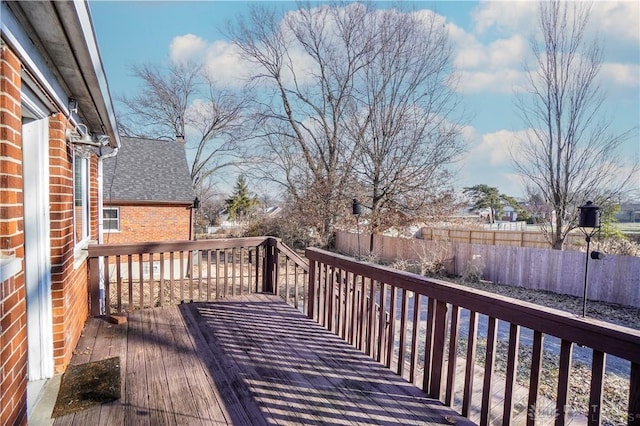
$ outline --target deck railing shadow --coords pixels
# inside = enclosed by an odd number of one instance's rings
[[[586,318],[501,296],[364,262],[318,249],[306,249],[306,261],[274,237],[90,246],[89,253],[91,311],[95,316],[167,304],[215,300],[229,296],[260,292],[275,293],[326,329],[441,401],[481,424],[512,424],[523,419],[528,424],[565,424],[578,411],[586,423],[595,425],[603,422],[604,387],[607,381],[607,360],[617,357],[627,364],[629,399],[617,411],[625,413],[627,425],[640,425],[640,331]],[[570,382],[574,348],[590,350],[591,381],[583,385],[589,388],[589,400],[584,407],[572,407]],[[541,407],[540,384],[544,373],[543,360],[552,339],[557,339],[558,374],[553,407]],[[524,385],[526,393],[526,408],[515,408],[516,393]],[[503,356],[506,364],[504,375],[496,374],[496,358]],[[530,363],[520,362],[519,355],[524,346],[530,352]],[[295,324],[276,323],[297,338]],[[517,377],[524,367],[528,381],[517,383]],[[242,313],[233,313],[238,326],[243,324]],[[278,368],[286,366],[273,359]]]

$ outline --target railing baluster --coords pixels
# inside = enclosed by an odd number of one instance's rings
[[[389,287],[391,292],[389,313],[388,328],[387,336],[386,355],[385,366],[390,369],[394,351],[395,337],[396,314],[397,296],[397,288],[394,284]]]
[[[445,404],[450,406],[453,404],[455,392],[457,358],[457,354],[459,335],[459,322],[460,314],[458,305],[452,305],[449,341],[448,362],[447,371],[447,380],[445,396]]]
[[[473,385],[475,373],[475,363],[477,339],[477,335],[478,317],[475,311],[470,311],[469,319],[469,323],[467,344],[467,348],[464,385],[463,400],[461,414],[466,417],[469,417],[473,393]]]
[[[515,324],[510,324],[510,325],[507,360],[506,377],[505,382],[505,396],[503,410],[503,417],[502,424],[508,426],[511,422],[513,407],[513,394],[516,387],[516,375],[518,363],[519,347],[520,327]]]
[[[379,319],[378,332],[376,361],[380,362],[383,360],[384,340],[386,325],[386,282],[380,282],[379,301],[380,299],[378,310],[379,308]]]
[[[539,384],[542,372],[543,346],[543,333],[534,330],[530,376],[529,393],[527,409],[528,413],[527,418],[527,426],[534,426],[536,422],[536,412]]]
[[[105,301],[104,305],[106,315],[111,315],[111,289],[109,273],[109,257],[104,255],[103,260],[103,275],[105,290]]]
[[[299,279],[298,275],[299,273],[299,269],[298,265],[294,262],[294,304],[296,309],[299,309]]]
[[[197,250],[197,269],[198,273],[197,277],[198,285],[198,296],[197,300],[202,301],[207,298],[203,298],[203,257],[207,250]]]
[[[154,253],[149,253],[149,284],[150,292],[149,290],[150,296],[150,307],[155,307],[157,304],[154,299],[155,297],[154,287],[155,287],[154,261]]]
[[[373,340],[375,327],[376,312],[375,291],[376,283],[371,277],[369,280],[369,292],[368,307],[369,317],[367,329],[367,341],[366,346],[368,355],[373,357],[374,353],[374,347],[375,341]]]
[[[337,295],[336,299],[337,307],[337,311],[335,327],[335,334],[341,336],[339,337],[344,337],[342,332],[344,321],[343,319],[345,307],[345,298],[344,283],[345,279],[343,275],[343,270],[338,269],[336,274],[337,284]]]
[[[325,327],[330,330],[332,329],[333,300],[333,271],[331,266],[325,264],[325,289],[324,287],[325,295],[324,293],[325,299]]]
[[[209,250],[205,250],[204,253],[206,256],[206,300],[208,301],[212,300],[211,293],[212,284],[211,283],[211,251]]]
[[[127,257],[127,265],[128,287],[128,311],[134,311],[133,292],[133,262],[132,255],[128,254]]]
[[[285,276],[285,295],[284,299],[286,303],[289,303],[289,294],[290,290],[289,281],[289,260],[288,256],[284,256],[284,262],[285,268],[284,272]]]
[[[628,411],[628,426],[640,426],[640,363],[631,362],[630,379],[629,402],[627,413]]]
[[[188,282],[189,284],[189,296],[190,302],[194,302],[193,288],[194,290],[193,277],[193,273],[195,265],[194,264],[195,251],[193,250],[189,250],[188,255],[187,269],[187,273],[189,278]]]
[[[419,315],[420,311],[420,300],[422,296],[418,293],[414,293],[413,317],[412,322],[412,333],[411,356],[409,376],[409,383],[415,383],[416,376],[415,372],[418,360],[418,340],[420,324],[420,319]]]
[[[487,341],[485,359],[484,378],[481,408],[480,426],[485,426],[490,425],[492,404],[492,385],[493,383],[496,352],[497,330],[497,319],[491,315],[488,320]]]
[[[255,259],[258,259],[252,254],[256,251],[250,247],[248,250],[248,265],[247,270],[248,268],[247,288],[247,291],[250,295],[252,292],[252,287],[253,275],[252,262],[255,262]]]
[[[121,263],[121,259],[120,255],[116,255],[116,264],[117,296],[117,312],[122,312],[122,284]],[[108,267],[108,261],[105,267]],[[107,300],[109,299],[104,298]]]
[[[360,285],[361,289],[360,296],[360,311],[358,324],[357,337],[357,348],[362,351],[365,351],[365,338],[367,319],[368,318],[367,311],[367,287],[366,283],[367,279],[361,275],[360,278]]]
[[[349,338],[348,342],[352,345],[355,345],[356,337],[357,336],[356,331],[357,327],[358,307],[359,307],[358,302],[359,292],[357,288],[358,276],[354,273],[351,274],[353,279],[350,283],[349,289],[350,295],[350,310],[349,333],[348,331]]]
[[[447,305],[444,301],[438,300],[436,302],[435,323],[433,329],[433,344],[432,348],[433,356],[431,370],[430,390],[429,393],[432,398],[440,399],[442,387],[442,378],[444,366],[444,360],[447,320]]]
[[[144,277],[143,258],[143,254],[139,254],[138,256],[139,282],[139,309],[143,309],[144,307]]]
[[[184,251],[181,250],[179,253],[180,259],[180,280],[179,278],[180,286],[180,302],[183,303],[185,302],[184,295]]]
[[[245,266],[244,259],[244,247],[240,247],[240,260],[239,258],[240,269],[239,273],[240,279],[240,284],[239,294],[242,295],[244,294],[244,270]]]
[[[231,292],[232,296],[236,296],[236,262],[235,249],[234,247],[231,251],[231,260],[232,260],[231,264],[232,272],[231,270],[232,275],[231,280]]]
[[[169,253],[169,270],[170,268],[169,275],[170,275],[169,280],[169,304],[174,304],[175,297],[174,292],[175,281],[174,280],[174,252],[172,251],[170,252]]]
[[[571,360],[573,343],[563,339],[561,343],[559,366],[556,406],[556,425],[561,426],[565,424],[566,420],[566,411],[569,389],[569,381],[571,366]]]
[[[162,251],[160,254],[160,269],[159,290],[158,294],[159,300],[159,306],[163,306],[164,304],[164,288],[165,284],[164,273],[164,254]]]
[[[593,350],[592,359],[592,375],[590,387],[590,392],[588,420],[588,425],[600,425],[602,421],[602,397],[604,385],[604,379],[606,363],[606,354],[600,351]]]
[[[403,376],[404,372],[404,368],[406,351],[406,343],[407,309],[408,297],[407,290],[403,288],[401,293],[402,301],[401,307],[400,328],[398,359],[397,374]]]
[[[427,298],[427,312],[425,336],[424,357],[424,365],[423,372],[424,372],[422,388],[425,392],[428,392],[430,388],[431,372],[432,371],[431,362],[433,343],[435,316],[435,309],[436,301],[432,298]]]
[[[225,249],[224,248],[223,254],[224,253],[223,273],[224,275],[224,289],[225,297],[226,297],[232,294],[229,290],[229,283],[228,276],[229,278],[228,270],[229,254],[229,250]]]

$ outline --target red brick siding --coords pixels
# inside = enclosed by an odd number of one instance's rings
[[[70,147],[66,144],[65,131],[67,125],[66,118],[61,114],[55,114],[50,118],[49,141],[50,172],[51,242],[54,363],[56,373],[63,372],[70,360],[88,315],[88,291],[86,261],[74,269],[74,236],[73,153]],[[90,186],[89,191],[90,207],[91,239],[97,240],[97,160],[94,156],[90,164]]]
[[[73,154],[66,142],[65,133],[67,119],[59,113],[51,116],[49,120],[50,223],[54,353],[55,372],[63,372],[68,364],[76,345],[88,314],[87,266],[85,262],[74,268],[73,173]],[[21,129],[20,60],[8,46],[2,45],[0,49],[0,188],[0,249],[13,251],[16,257],[24,258],[22,151]],[[26,424],[27,341],[26,334],[26,309],[24,272],[20,273],[0,284],[0,425]],[[97,240],[97,160],[94,156],[90,163],[90,186],[89,190],[90,206],[91,239]]]
[[[21,259],[24,255],[24,243],[22,201],[22,146],[21,139],[20,62],[16,55],[4,45],[0,45],[0,180],[2,184],[0,188],[0,249],[12,251]],[[19,274],[0,283],[0,425],[26,424],[26,376],[27,356],[25,287],[24,272]]]
[[[105,232],[103,238],[104,243],[140,242],[151,241],[188,240],[190,227],[190,210],[183,206],[108,206],[105,202],[105,207],[119,207],[120,221],[120,232]]]

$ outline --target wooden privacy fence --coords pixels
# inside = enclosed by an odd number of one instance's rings
[[[306,256],[309,261],[309,275],[308,316],[408,380],[424,389],[430,396],[460,410],[461,414],[482,424],[514,424],[517,416],[524,417],[527,425],[546,423],[541,413],[558,426],[567,423],[575,411],[581,412],[589,425],[599,425],[603,420],[602,405],[607,356],[619,357],[630,362],[629,400],[617,403],[617,408],[629,425],[640,425],[640,331],[589,319],[580,318],[560,311],[373,264],[357,262],[350,258],[318,249],[307,249]],[[578,384],[590,388],[589,403],[573,408],[570,380],[573,360],[572,351],[577,345],[590,349],[591,382]],[[539,389],[543,374],[542,361],[548,349],[546,341],[558,339],[558,373],[556,395],[551,407],[542,407]],[[527,367],[526,408],[518,413],[514,403],[518,372]],[[506,371],[503,377],[495,373],[495,364],[499,352],[506,358]],[[519,353],[526,346],[531,354],[529,367],[519,365]],[[480,350],[480,329],[487,349]],[[458,366],[464,370],[461,382],[458,377]],[[498,340],[507,341],[506,349],[498,345]],[[478,420],[472,409],[479,406]],[[500,403],[496,404],[495,394],[500,396]]]
[[[449,259],[445,264],[450,274],[463,275],[473,268],[480,270],[484,279],[494,282],[582,297],[584,285],[585,252],[563,251],[536,248],[457,243],[400,238],[374,235],[374,256],[382,261],[391,262],[401,259],[419,261],[423,258],[438,257],[442,260]],[[589,260],[588,275],[588,299],[640,307],[640,257],[608,255],[602,260]],[[345,232],[336,232],[336,250],[356,256],[358,252],[358,235]],[[369,234],[360,234],[361,255],[368,254]]]
[[[551,248],[549,243],[541,232],[529,231],[505,230],[469,229],[437,228],[423,227],[420,231],[420,238],[427,240],[452,242],[457,243],[478,244],[508,246],[528,247],[535,248]],[[585,236],[579,233],[572,233],[566,236],[565,245],[565,249],[570,250],[575,250],[585,245]]]
[[[177,303],[214,300],[218,298],[265,291],[277,294],[298,309],[302,309],[304,304],[307,262],[277,239],[272,237],[257,237],[253,238],[217,239],[194,241],[155,242],[93,245],[89,247],[90,312],[94,316]]]

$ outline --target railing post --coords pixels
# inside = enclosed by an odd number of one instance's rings
[[[89,277],[89,300],[90,314],[95,317],[99,316],[101,315],[100,302],[100,291],[99,286],[100,278],[99,257],[92,257],[88,259],[88,265],[89,269],[88,273]]]
[[[267,293],[274,293],[274,271],[275,273],[274,262],[275,258],[274,253],[275,247],[271,243],[271,241],[267,241],[267,243],[265,246],[265,272],[263,278],[263,291]]]
[[[314,319],[315,315],[315,311],[316,283],[316,266],[317,264],[315,260],[309,259],[308,282],[307,306],[307,315],[309,319]],[[308,258],[308,252],[307,255]]]

